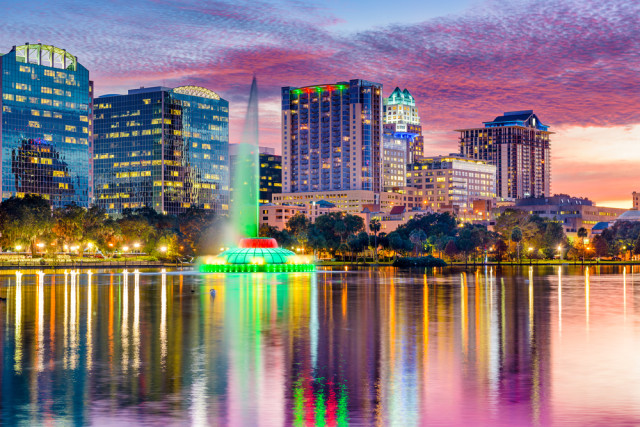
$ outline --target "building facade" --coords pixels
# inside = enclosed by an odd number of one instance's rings
[[[340,212],[340,210],[331,203],[323,201],[309,203],[276,205],[272,204],[260,205],[260,225],[266,224],[277,228],[281,230],[285,229],[287,223],[291,217],[299,213],[305,215],[313,223],[318,216],[334,212]]]
[[[352,214],[361,212],[364,206],[370,204],[379,204],[380,194],[372,191],[362,190],[352,190],[350,191],[306,192],[273,194],[273,204],[279,205],[290,204],[309,204],[318,203],[322,201],[329,202],[339,210]]]
[[[632,203],[633,209],[638,210],[640,210],[640,192],[633,192],[632,195]]]
[[[259,147],[259,178],[260,182],[259,191],[259,204],[266,204],[272,202],[272,193],[282,193],[282,156],[276,155],[274,148],[263,147]],[[234,183],[233,171],[235,167],[237,159],[237,144],[229,144],[230,174],[230,203],[233,203]]]
[[[13,47],[10,52],[0,57],[0,79],[1,83],[0,112],[0,135],[1,157],[0,186],[2,190],[2,200],[31,193],[40,195],[49,200],[54,207],[62,207],[73,202],[87,208],[92,200],[91,164],[92,138],[92,83],[89,79],[89,72],[72,54],[54,46],[39,44],[27,44]]]
[[[397,86],[389,97],[383,100],[384,122],[386,132],[392,134],[396,138],[401,138],[405,140],[407,157],[405,163],[412,163],[420,159],[424,156],[424,139],[422,135],[422,128],[420,116],[414,98],[407,89],[401,91]]]
[[[583,198],[578,198],[563,194],[559,194],[550,197],[532,198],[521,199],[516,201],[514,206],[510,207],[503,207],[499,209],[500,214],[507,209],[517,209],[562,223],[565,233],[571,235],[575,235],[579,229],[583,227],[590,232],[595,225],[601,222],[609,223],[614,221],[628,210],[617,208],[596,206],[591,200]]]
[[[388,191],[394,188],[402,187],[406,186],[406,173],[407,145],[405,139],[396,137],[393,133],[383,132],[383,139],[382,172],[383,190]]]
[[[484,123],[484,128],[459,129],[460,135],[460,154],[471,159],[482,160],[497,167],[497,196],[501,198],[514,199],[533,197],[548,197],[550,193],[551,153],[548,126],[542,124],[532,110],[507,112],[491,121]]]
[[[149,207],[160,213],[177,215],[192,207],[213,210],[220,213],[227,212],[229,203],[228,136],[228,102],[214,92],[202,87],[184,86],[172,89],[163,87],[143,88],[128,91],[128,95],[106,95],[95,99],[94,142],[94,183],[96,203],[112,214],[121,213],[123,209]]]
[[[423,199],[423,208],[430,208],[437,212],[453,212],[464,220],[486,220],[496,197],[496,167],[484,161],[471,159],[455,154],[447,156],[430,157],[409,165],[407,173],[407,186],[416,188]],[[474,202],[479,200],[487,201],[486,208],[482,211],[478,210],[479,203],[474,206]]]
[[[382,84],[361,80],[352,80],[335,84],[300,87],[282,87],[282,184],[284,193],[297,193],[357,190],[379,192],[382,187]]]

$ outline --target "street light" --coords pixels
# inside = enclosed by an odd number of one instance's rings
[[[160,251],[164,253],[167,252],[167,248],[166,246],[162,246],[160,249]]]
[[[559,253],[559,259],[562,260],[562,245],[559,245],[557,249]]]
[[[532,247],[530,247],[528,248],[528,252],[529,256],[528,254],[530,261],[530,265],[532,265],[532,260],[531,255],[534,248]]]
[[[16,245],[15,248],[17,252],[18,250],[18,252],[22,250],[22,246],[20,245]]]

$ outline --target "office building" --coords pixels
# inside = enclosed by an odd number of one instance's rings
[[[595,225],[601,222],[606,223],[612,222],[628,210],[617,208],[596,206],[591,200],[584,198],[578,198],[563,194],[557,194],[550,197],[530,198],[521,199],[516,201],[514,206],[498,208],[501,213],[508,209],[515,209],[520,210],[546,218],[561,222],[566,233],[575,236],[578,230],[583,227],[590,232]]]
[[[501,198],[514,199],[533,197],[545,197],[550,195],[550,182],[551,165],[550,144],[548,126],[544,125],[531,110],[523,111],[507,112],[491,121],[484,123],[484,128],[459,129],[460,135],[460,154],[471,159],[482,160],[497,167],[497,196]]]
[[[104,208],[111,214],[121,213],[123,209],[149,207],[161,213],[176,215],[192,207],[211,210],[222,213],[228,211],[228,189],[229,185],[228,156],[228,102],[209,89],[193,86],[183,86],[172,89],[163,87],[144,88],[129,90],[127,95],[105,95],[95,100],[94,143],[95,198],[98,205]]]
[[[276,155],[274,148],[264,147],[259,147],[259,174],[260,178],[259,195],[259,204],[267,204],[272,202],[272,193],[282,193],[282,156]],[[230,172],[231,172],[230,185],[230,202],[233,203],[234,187],[234,182],[233,171],[235,168],[237,157],[237,144],[229,144]]]
[[[388,191],[394,188],[402,187],[406,186],[406,173],[407,145],[405,139],[397,137],[393,134],[385,131],[383,134],[383,146],[382,165],[383,171],[382,175],[383,185],[383,190]]]
[[[424,139],[422,135],[422,129],[421,122],[414,98],[406,88],[402,92],[397,86],[389,97],[383,100],[384,122],[385,132],[391,134],[396,138],[404,139],[407,147],[406,150],[407,158],[405,163],[412,163],[420,159],[424,156]]]
[[[379,192],[382,187],[382,84],[361,80],[353,81],[302,87],[282,87],[282,177],[283,193],[296,193],[362,191]]]
[[[92,83],[89,79],[89,71],[79,63],[75,56],[57,47],[40,44],[26,44],[19,46],[14,46],[10,52],[0,57],[0,75],[2,95],[0,113],[0,130],[1,162],[0,185],[2,192],[2,200],[31,193],[40,195],[49,200],[54,207],[62,207],[73,202],[87,208],[92,198],[91,166],[92,134]]]
[[[414,187],[421,191],[420,195],[423,199],[423,207],[432,209],[438,212],[452,212],[464,220],[487,220],[496,197],[496,167],[484,161],[466,158],[454,153],[448,156],[429,157],[408,166],[407,177],[407,186]],[[486,204],[473,203],[479,200],[485,200]]]

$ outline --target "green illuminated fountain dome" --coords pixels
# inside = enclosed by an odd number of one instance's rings
[[[239,247],[229,249],[214,257],[207,257],[199,269],[203,272],[301,272],[314,271],[315,267],[310,257],[298,255],[291,251],[283,248],[279,248],[275,239],[269,238],[245,238],[240,241]]]

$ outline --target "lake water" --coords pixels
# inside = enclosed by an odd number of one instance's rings
[[[151,272],[123,275],[121,271],[39,276],[27,270],[19,280],[12,271],[0,275],[0,307],[1,373],[0,420],[3,424],[190,425],[340,426],[345,425],[640,425],[640,267],[555,267],[443,270],[426,274],[389,268],[285,274],[198,274],[186,271]]]

